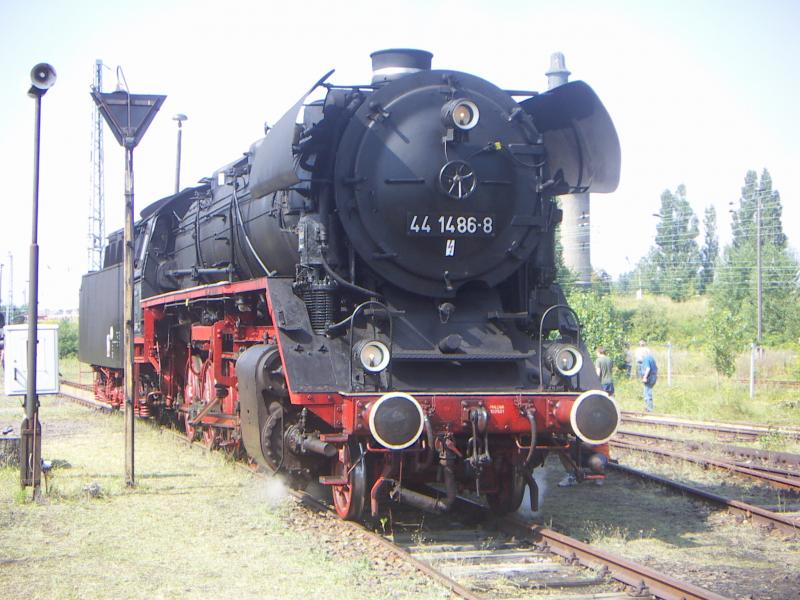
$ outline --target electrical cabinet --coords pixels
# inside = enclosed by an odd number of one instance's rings
[[[28,325],[13,325],[4,327],[5,337],[4,362],[4,386],[6,395],[25,395],[27,391],[27,353]],[[50,394],[55,394],[59,393],[58,358],[58,326],[54,324],[38,324],[37,372],[37,393],[41,395]]]

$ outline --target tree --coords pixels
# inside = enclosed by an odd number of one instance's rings
[[[729,377],[734,373],[736,355],[745,348],[743,340],[743,325],[740,315],[731,312],[729,308],[712,304],[706,324],[707,351],[717,373]]]
[[[698,292],[704,294],[713,281],[715,265],[719,255],[719,244],[717,236],[716,211],[712,204],[705,209],[703,224],[704,232],[704,244],[700,251],[700,262],[701,268],[698,283]]]
[[[684,300],[696,289],[698,276],[699,252],[696,240],[699,234],[698,221],[686,197],[686,187],[681,183],[673,194],[668,189],[662,193],[658,224],[654,247],[651,251],[647,261],[652,273],[651,278],[654,284],[654,293],[664,293],[674,300],[679,301]]]
[[[761,235],[763,244],[769,244],[781,248],[786,247],[786,236],[783,232],[782,223],[782,206],[779,191],[772,191],[772,180],[768,170],[763,169],[760,180],[755,171],[751,170],[747,172],[739,201],[739,208],[734,211],[732,217],[733,247],[738,248],[755,243],[756,231],[757,210],[760,202],[761,210]]]
[[[632,327],[631,336],[634,339],[642,339],[654,342],[660,342],[667,341],[669,334],[669,323],[662,310],[650,303],[644,301],[632,317],[631,322]]]
[[[739,207],[732,215],[733,243],[725,249],[716,269],[715,280],[711,288],[712,307],[741,322],[740,334],[744,342],[755,341],[757,336],[757,282],[756,253],[758,194],[761,194],[761,262],[763,330],[764,340],[768,343],[780,343],[796,340],[800,335],[800,315],[797,310],[800,299],[799,275],[800,271],[798,263],[787,247],[781,221],[780,194],[772,189],[772,181],[766,168],[759,181],[754,170],[746,174]]]
[[[604,346],[608,355],[616,365],[622,366],[625,358],[625,340],[621,316],[615,308],[610,295],[603,295],[591,290],[575,288],[567,294],[569,304],[577,314],[581,325],[581,338],[591,354],[599,346]]]
[[[606,295],[611,293],[612,283],[612,279],[610,275],[607,271],[601,269],[597,271],[593,271],[591,281],[592,285],[592,289],[596,291],[598,295]]]
[[[68,319],[61,319],[58,324],[58,333],[59,357],[63,358],[76,355],[78,351],[78,337],[79,335],[77,323]]]
[[[765,244],[762,248],[762,290],[763,336],[768,343],[781,343],[796,340],[800,335],[800,313],[796,310],[800,300],[800,289],[798,285],[799,266],[796,260],[787,249]],[[723,309],[740,320],[742,324],[741,330],[745,342],[755,341],[757,336],[757,278],[755,244],[737,247],[731,246],[726,248],[717,269],[715,281],[711,288],[712,304],[718,308]]]

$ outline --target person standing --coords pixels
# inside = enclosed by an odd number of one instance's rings
[[[651,351],[647,346],[645,341],[641,339],[637,353],[638,374],[643,385],[643,394],[646,412],[653,412],[654,407],[653,398],[653,389],[657,380],[657,365]]]
[[[601,384],[602,389],[612,397],[614,396],[615,391],[612,372],[613,368],[613,364],[610,358],[607,356],[605,348],[602,346],[597,347],[597,357],[595,361],[595,368]]]

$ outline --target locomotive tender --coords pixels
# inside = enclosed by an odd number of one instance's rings
[[[621,150],[614,127],[600,100],[584,82],[571,82],[545,93],[504,91],[475,75],[431,68],[432,54],[418,50],[386,50],[372,53],[373,73],[371,85],[337,86],[323,77],[244,155],[199,183],[146,207],[135,227],[135,414],[181,421],[189,437],[249,455],[253,461],[298,483],[314,480],[331,487],[335,507],[343,519],[360,519],[367,503],[373,516],[390,499],[433,511],[449,510],[460,487],[477,491],[498,514],[518,509],[527,485],[534,508],[538,497],[532,472],[553,451],[581,478],[603,478],[608,442],[619,422],[618,406],[600,388],[575,315],[555,282],[554,233],[562,215],[553,196],[579,191],[609,192],[617,188]],[[81,291],[81,360],[94,365],[96,398],[118,407],[123,403],[122,352],[122,234],[110,235],[103,270],[84,275]],[[309,94],[322,90],[325,99],[308,101]]]

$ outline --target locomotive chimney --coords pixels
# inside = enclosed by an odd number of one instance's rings
[[[548,78],[548,89],[552,89],[560,85],[566,84],[571,73],[565,66],[565,58],[562,52],[554,52],[550,58],[550,68],[545,74]]]
[[[387,49],[374,52],[370,55],[372,62],[372,85],[379,86],[386,83],[417,72],[431,69],[432,53],[423,50],[411,49]]]

